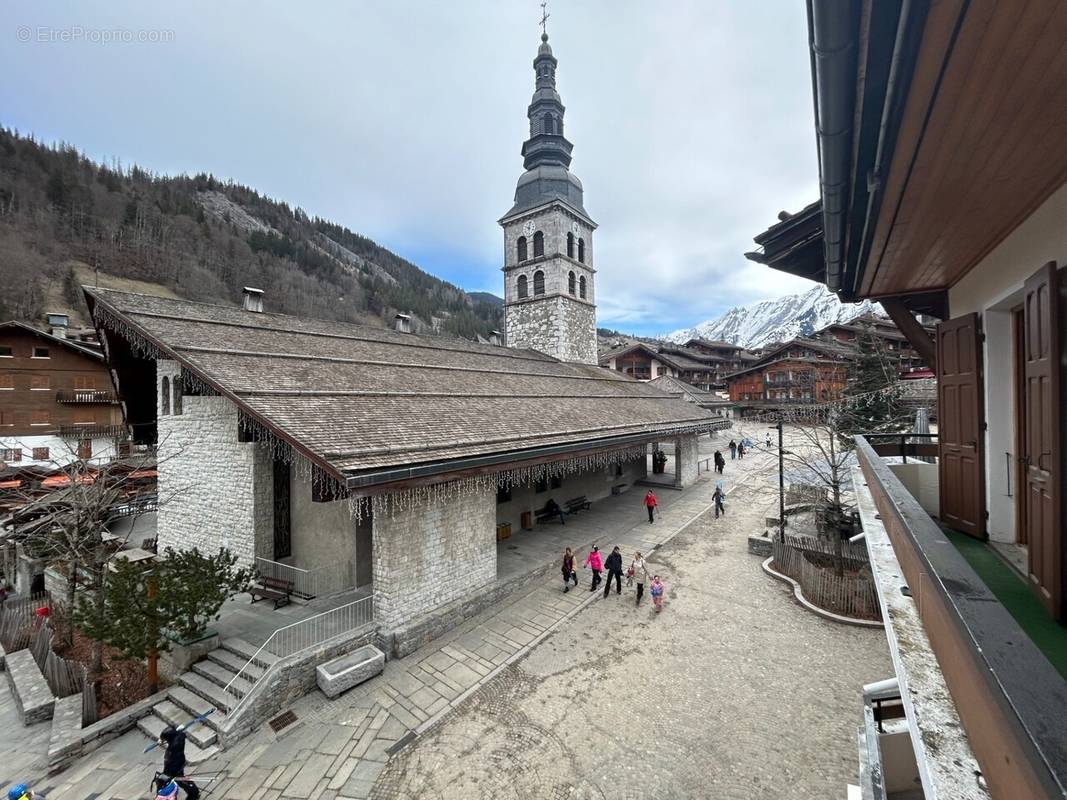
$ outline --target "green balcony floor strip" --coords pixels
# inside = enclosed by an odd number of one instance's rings
[[[1067,679],[1067,628],[1055,622],[1032,593],[1021,576],[1004,562],[988,545],[958,532],[945,530],[945,533],[982,580],[1064,678]]]

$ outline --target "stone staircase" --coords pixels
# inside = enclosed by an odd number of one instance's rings
[[[221,641],[220,645],[179,677],[177,682],[167,691],[167,699],[155,705],[149,715],[138,721],[138,728],[153,741],[157,740],[160,733],[166,726],[179,726],[214,708],[216,712],[187,730],[186,757],[189,763],[198,763],[216,754],[219,750],[217,732],[226,719],[225,714],[239,701],[238,697],[223,690],[254,655],[257,659],[230,688],[242,698],[270,666],[279,659],[266,651],[257,655],[257,647],[239,638],[228,638]]]

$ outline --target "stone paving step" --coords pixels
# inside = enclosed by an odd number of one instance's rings
[[[196,716],[169,700],[165,700],[152,707],[153,714],[161,719],[168,725],[178,727],[187,723]],[[201,748],[205,749],[215,744],[217,740],[217,732],[212,728],[207,726],[206,719],[193,725],[186,732],[187,738]]]
[[[191,764],[199,763],[217,754],[219,748],[213,745],[207,748],[202,748],[190,740],[186,742],[185,751],[187,762]],[[138,728],[153,741],[158,740],[159,735],[168,724],[155,715],[149,715],[138,721]]]
[[[6,675],[17,710],[24,726],[52,719],[56,699],[28,648],[6,655]]]
[[[180,685],[170,687],[168,691],[168,699],[191,716],[198,716],[216,707],[212,701],[208,700]],[[216,731],[225,719],[225,715],[222,709],[217,709],[213,714],[205,719],[201,724]]]
[[[235,652],[222,647],[218,647],[210,652],[206,658],[228,669],[235,674],[243,671],[252,681],[257,680],[265,671],[264,667],[241,656]]]
[[[179,678],[180,685],[210,702],[216,707],[227,712],[238,702],[238,698],[224,691],[222,687],[207,678],[190,671],[182,674]]]
[[[231,689],[236,692],[242,697],[252,688],[253,682],[243,677],[237,677],[235,673],[211,660],[204,659],[192,665],[192,671],[214,682],[220,687],[224,688],[229,685]]]
[[[229,637],[221,641],[220,646],[224,649],[234,653],[241,657],[246,661],[254,657],[257,663],[265,669],[271,666],[279,660],[278,657],[264,650],[260,651],[258,646],[253,645],[242,639],[235,637]]]

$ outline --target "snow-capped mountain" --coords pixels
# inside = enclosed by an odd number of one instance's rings
[[[806,293],[786,296],[772,301],[764,301],[749,307],[735,307],[717,319],[704,322],[690,328],[663,335],[659,338],[676,343],[683,343],[693,338],[723,341],[749,348],[761,347],[769,343],[786,341],[799,336],[808,335],[831,324],[848,322],[861,315],[869,313],[883,314],[881,307],[869,299],[857,304],[844,304],[823,285],[816,285]]]

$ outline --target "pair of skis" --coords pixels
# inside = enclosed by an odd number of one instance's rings
[[[209,716],[214,713],[216,709],[213,708],[202,714],[201,714],[180,726],[176,730],[179,732],[183,732],[195,724],[201,722]],[[159,747],[159,741],[157,740],[145,748],[143,753],[146,754]]]

